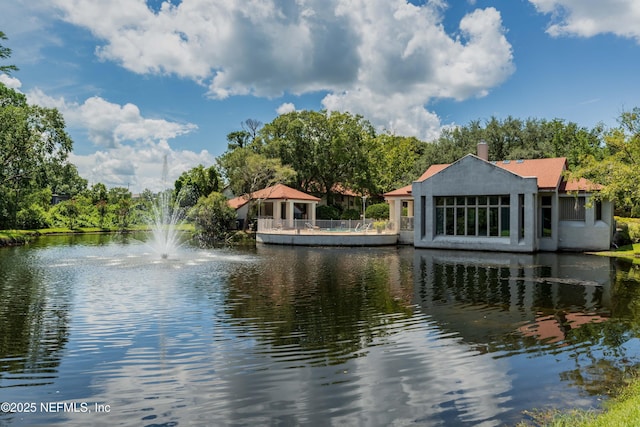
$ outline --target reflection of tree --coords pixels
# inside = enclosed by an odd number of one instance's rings
[[[613,271],[608,263],[595,263],[593,272],[583,266],[588,266],[589,259],[545,257],[550,266],[540,264],[541,258],[528,260],[512,259],[500,263],[500,259],[485,257],[481,261],[469,256],[438,256],[426,251],[418,260],[416,267],[416,296],[423,311],[431,316],[443,331],[455,333],[480,352],[495,352],[495,357],[507,357],[524,352],[537,356],[554,355],[560,360],[570,360],[569,369],[561,373],[561,379],[581,388],[591,394],[603,394],[629,377],[640,362],[634,350],[640,337],[640,287],[629,265],[616,265]],[[593,281],[597,276],[602,282]],[[572,268],[580,264],[580,269]]]
[[[413,291],[413,283],[410,266],[403,268],[393,268],[398,262],[397,254],[387,257],[347,257],[325,251],[302,251],[285,265],[270,265],[247,274],[246,270],[232,277],[228,304],[233,321],[248,326],[259,326],[259,337],[270,345],[308,352],[313,355],[315,361],[308,362],[334,364],[343,362],[345,358],[357,357],[357,353],[375,340],[390,334],[391,326],[396,319],[410,317],[412,312],[409,305]]]
[[[0,378],[9,381],[13,377],[25,380],[24,374],[29,374],[29,380],[36,384],[47,382],[53,377],[60,360],[60,353],[68,338],[68,308],[65,303],[58,303],[62,298],[55,298],[57,302],[52,304],[52,283],[46,284],[36,268],[22,263],[15,265],[16,257],[0,257],[0,359],[3,363],[0,367]]]
[[[637,265],[622,261],[618,261],[615,265],[615,269],[616,273],[613,292],[615,296],[613,303],[613,314],[617,317],[627,318],[632,320],[635,325],[640,324],[640,274],[637,270]]]
[[[591,323],[583,325],[579,328],[572,330],[567,334],[566,343],[576,348],[574,358],[576,368],[560,374],[562,379],[582,388],[591,395],[597,395],[608,394],[612,389],[617,388],[631,378],[636,370],[638,363],[627,358],[626,352],[621,346],[630,339],[638,336],[638,326],[627,322],[619,321],[609,321],[601,323]]]

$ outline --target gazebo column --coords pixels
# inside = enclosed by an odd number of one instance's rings
[[[409,217],[413,217],[414,215],[414,201],[413,199],[409,199],[407,202],[408,206],[407,211],[407,216]]]
[[[398,232],[400,230],[401,224],[402,203],[402,199],[393,199],[392,201],[393,205],[390,207],[394,208],[392,210],[393,213],[390,219],[394,227],[394,231]]]
[[[279,201],[274,201],[273,203],[272,201],[273,207],[273,211],[274,225],[275,225],[281,222],[282,214],[281,206],[281,202]]]
[[[309,204],[310,208],[309,217],[311,224],[315,225],[316,219],[316,212],[317,202],[312,202],[310,203]]]
[[[293,228],[294,224],[294,202],[290,200],[288,202],[287,200],[286,211],[286,218],[288,227]]]

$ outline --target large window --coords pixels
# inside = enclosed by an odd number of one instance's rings
[[[506,195],[499,196],[479,196],[435,197],[435,229],[436,235],[447,235],[505,237],[510,235],[510,196]]]
[[[585,221],[585,197],[563,197],[559,199],[560,203],[560,220],[567,221]]]
[[[542,196],[541,199],[541,225],[540,229],[541,237],[552,237],[552,196]]]

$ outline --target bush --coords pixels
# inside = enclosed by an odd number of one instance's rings
[[[316,207],[316,218],[324,220],[331,219],[340,219],[340,212],[336,207],[332,206],[325,205],[321,205]]]
[[[201,243],[208,245],[224,240],[233,222],[235,222],[236,216],[236,211],[228,206],[226,197],[220,193],[216,192],[212,192],[209,196],[200,198],[194,207],[190,209],[188,217],[195,222],[196,230]]]
[[[380,220],[381,219],[389,219],[389,205],[386,203],[380,203],[378,204],[371,205],[366,208],[365,213],[366,217],[368,218]]]
[[[22,229],[35,229],[44,228],[48,227],[47,216],[45,211],[39,204],[33,204],[28,207],[21,209],[17,214],[17,226]]]
[[[640,223],[629,223],[628,226],[628,232],[630,240],[634,243],[640,243]]]
[[[613,244],[618,247],[627,245],[631,243],[631,240],[629,232],[629,228],[628,224],[624,222],[618,221],[617,224],[616,230],[613,237]]]
[[[342,214],[339,219],[348,220],[356,220],[360,219],[361,214],[360,211],[353,209],[346,209]]]

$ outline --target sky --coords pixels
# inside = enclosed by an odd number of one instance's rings
[[[101,182],[109,187],[123,186],[135,193],[144,189],[161,190],[163,158],[168,158],[170,182],[198,163],[209,167],[227,148],[226,134],[239,130],[246,119],[269,123],[282,113],[298,110],[335,110],[364,115],[379,131],[434,141],[443,128],[510,116],[522,119],[562,119],[590,129],[600,123],[613,128],[621,112],[640,106],[640,0],[123,0],[1,0],[0,29],[9,38],[0,44],[13,50],[11,58],[2,62],[20,67],[10,75],[0,74],[0,82],[27,95],[29,102],[61,111],[75,146],[70,158],[90,185]]]

